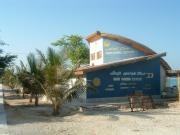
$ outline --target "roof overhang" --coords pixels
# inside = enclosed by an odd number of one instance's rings
[[[176,76],[180,76],[180,70],[167,70],[167,75],[170,77]]]
[[[88,72],[99,70],[104,69],[106,69],[119,66],[130,64],[136,63],[142,61],[147,61],[158,58],[165,56],[166,56],[166,53],[160,53],[162,54],[157,54],[145,56],[138,57],[127,59],[114,62],[104,64],[95,66],[91,66],[81,67],[75,71],[75,75],[80,76],[84,75]]]

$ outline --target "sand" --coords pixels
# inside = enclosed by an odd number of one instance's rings
[[[56,117],[51,115],[51,106],[48,104],[42,104],[41,102],[39,107],[35,107],[31,104],[28,103],[28,99],[23,99],[17,96],[16,97],[12,96],[9,99],[7,95],[6,102],[9,105],[6,105],[7,119],[8,127],[10,135],[180,135],[180,107],[178,102],[171,103],[168,107],[163,108],[146,110],[145,112],[130,112],[130,109],[124,109],[111,111],[105,110],[88,110],[81,112],[76,107],[67,105],[64,106],[60,116]]]

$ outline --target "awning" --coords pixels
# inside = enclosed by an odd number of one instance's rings
[[[179,76],[178,75],[180,76],[180,70],[167,70],[167,74],[169,77],[173,76],[171,77],[175,76]]]
[[[151,60],[156,58],[160,58],[167,55],[165,54],[167,53],[161,53],[159,54],[150,55],[146,56],[136,57],[123,60],[113,62],[107,63],[101,65],[91,66],[87,66],[78,68],[75,72],[75,75],[80,76],[81,76],[87,73],[88,72],[94,71],[98,70],[105,69],[113,67],[115,67],[123,65],[131,64],[136,63],[142,61],[146,61]]]

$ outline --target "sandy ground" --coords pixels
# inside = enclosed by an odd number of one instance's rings
[[[8,127],[10,135],[180,135],[180,107],[177,102],[169,104],[170,107],[163,108],[159,109],[154,109],[148,110],[144,112],[132,112],[128,109],[122,110],[116,110],[112,111],[104,110],[90,110],[82,112],[78,111],[75,107],[64,107],[61,112],[61,116],[55,117],[51,116],[51,107],[47,104],[42,104],[38,107],[35,107],[31,104],[29,104],[27,98],[25,100],[18,96],[6,94],[6,107]]]

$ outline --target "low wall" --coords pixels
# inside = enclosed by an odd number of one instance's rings
[[[2,84],[0,84],[0,135],[8,135],[8,131],[7,124],[6,114],[4,108],[4,104],[3,93]]]
[[[87,104],[88,103],[99,102],[117,102],[115,103],[120,102],[118,103],[123,102],[121,103],[125,102],[128,102],[128,97],[127,96],[125,97],[119,97],[105,98],[98,98],[86,99]],[[154,101],[157,102],[158,102],[162,99],[161,98],[159,95],[156,95],[152,96]]]

